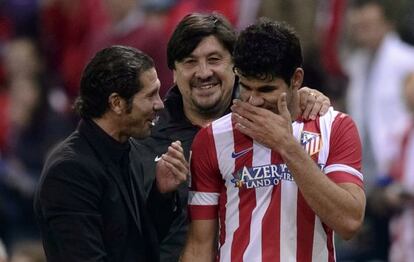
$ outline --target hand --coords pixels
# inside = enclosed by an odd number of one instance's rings
[[[322,93],[314,89],[311,89],[307,87],[303,87],[298,90],[299,96],[299,100],[300,112],[302,112],[302,117],[306,120],[314,120],[318,114],[322,116],[326,113],[331,105],[330,99]]]
[[[156,181],[158,189],[161,193],[165,193],[173,191],[177,189],[180,184],[187,180],[187,177],[189,172],[188,163],[185,159],[182,146],[180,141],[174,141],[168,148],[167,152],[162,155],[161,159],[157,162],[156,171]]]
[[[233,104],[231,108],[232,112],[232,120],[236,123],[235,126],[240,132],[250,137],[261,144],[265,145],[265,146],[274,150],[279,150],[285,145],[289,138],[293,138],[292,133],[292,122],[290,113],[287,106],[286,93],[282,93],[278,99],[278,108],[279,114],[270,111],[270,110],[253,106],[249,103],[238,100],[234,100]]]

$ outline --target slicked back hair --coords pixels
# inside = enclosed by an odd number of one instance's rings
[[[141,74],[146,71],[154,67],[154,63],[151,57],[140,51],[132,47],[120,46],[112,46],[99,51],[90,61],[83,72],[80,84],[80,94],[75,103],[74,108],[82,118],[100,118],[109,108],[108,98],[113,93],[118,93],[120,97],[124,98],[128,104],[128,110],[132,105],[132,100],[135,94],[142,89],[142,85],[139,80]]]

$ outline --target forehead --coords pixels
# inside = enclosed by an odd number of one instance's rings
[[[237,74],[239,78],[239,83],[240,83],[251,88],[259,88],[265,86],[276,86],[274,87],[280,86],[286,84],[284,80],[283,79],[279,77],[275,77],[271,78],[270,77],[263,79],[256,78],[252,77],[245,77],[241,75]]]
[[[368,4],[359,8],[351,9],[350,15],[351,17],[351,22],[368,22],[372,21],[373,22],[384,18],[384,16],[380,6],[373,4]]]
[[[200,42],[190,55],[191,56],[199,57],[200,56],[206,56],[213,53],[218,53],[228,55],[230,55],[230,53],[214,35],[210,35],[202,39]]]
[[[160,88],[159,87],[160,83],[155,68],[151,68],[147,70],[142,72],[139,77],[140,84],[142,85],[142,89],[139,92],[139,93],[150,92],[154,89]]]

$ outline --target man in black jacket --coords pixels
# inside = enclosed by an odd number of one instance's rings
[[[176,28],[169,41],[167,49],[168,65],[173,72],[175,85],[170,90],[165,99],[165,108],[160,114],[159,122],[155,127],[151,136],[143,141],[134,140],[131,149],[131,159],[139,158],[145,168],[144,186],[148,194],[153,183],[157,160],[165,153],[170,143],[177,140],[181,141],[186,159],[190,157],[190,148],[195,134],[203,127],[222,116],[230,112],[231,101],[237,96],[238,88],[236,79],[233,70],[233,63],[231,55],[236,38],[236,34],[228,21],[218,14],[190,14],[183,18]],[[188,223],[187,214],[188,185],[184,182],[179,188],[179,207],[183,212],[171,222],[164,214],[163,210],[159,209],[157,224],[164,230],[169,230],[168,234],[162,241],[160,248],[161,262],[178,261],[180,254],[185,243]],[[315,118],[318,113],[325,114],[330,104],[329,99],[313,89],[302,88],[300,92],[300,101],[303,118]],[[133,169],[139,168],[141,163],[132,161]],[[151,205],[160,205],[150,200]]]
[[[188,168],[180,142],[174,142],[168,147],[167,152],[159,162],[156,182],[151,185],[149,201],[158,203],[158,207],[146,205],[141,189],[142,181],[130,171],[129,150],[129,137],[142,138],[149,136],[157,112],[164,107],[159,95],[160,84],[151,57],[133,48],[118,46],[112,46],[97,53],[84,70],[81,82],[80,95],[75,106],[82,119],[76,131],[54,149],[45,164],[35,199],[35,213],[41,229],[44,248],[48,261],[77,261],[111,261],[115,262],[128,261],[159,261],[158,238],[162,238],[165,233],[155,228],[152,217],[155,213],[153,208],[163,208],[165,218],[171,222],[180,210],[174,210],[174,196],[161,194],[176,189],[178,184],[186,179]]]

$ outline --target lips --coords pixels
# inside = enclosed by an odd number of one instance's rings
[[[193,88],[208,89],[220,84],[220,79],[217,77],[213,76],[205,79],[195,78],[190,82],[190,86]]]
[[[155,115],[150,122],[151,124],[151,126],[155,126],[159,120],[159,116],[157,115]]]

